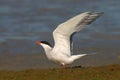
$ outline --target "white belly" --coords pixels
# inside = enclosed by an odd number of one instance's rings
[[[70,56],[69,56],[62,54],[57,53],[59,54],[50,53],[52,54],[47,55],[48,59],[54,62],[60,64],[64,64],[62,63],[67,64],[69,64],[73,62],[73,60],[71,60]]]

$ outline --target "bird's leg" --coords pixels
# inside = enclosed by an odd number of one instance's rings
[[[60,64],[60,68],[65,69],[66,67],[66,65],[64,64]]]

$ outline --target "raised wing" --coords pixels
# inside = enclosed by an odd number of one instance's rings
[[[53,35],[55,43],[54,48],[54,50],[62,52],[62,53],[67,55],[70,56],[71,54],[71,50],[69,50],[73,47],[70,47],[70,46],[72,42],[72,38],[74,33],[78,32],[83,29],[85,25],[87,25],[91,23],[95,20],[100,16],[102,15],[102,13],[94,12],[87,12],[80,14],[72,18],[61,24],[54,30]]]

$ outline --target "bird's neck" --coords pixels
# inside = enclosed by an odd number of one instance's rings
[[[44,44],[41,44],[41,45],[45,51],[46,54],[50,52],[52,49],[52,47],[48,45]]]

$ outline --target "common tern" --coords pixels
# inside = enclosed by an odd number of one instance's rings
[[[74,34],[78,32],[84,28],[85,26],[90,24],[103,14],[104,13],[98,12],[85,12],[83,13],[82,13],[74,17],[59,25],[58,26],[53,32],[54,43],[54,47],[51,46],[49,42],[45,41],[36,41],[35,44],[41,45],[45,51],[47,58],[52,61],[56,63],[62,65],[60,66],[64,67],[68,64],[70,64],[76,60],[88,54],[82,54],[74,55],[72,54],[73,46],[72,47],[73,42],[73,38]]]

